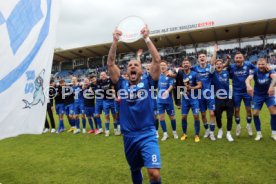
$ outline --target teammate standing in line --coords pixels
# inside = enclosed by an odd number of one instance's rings
[[[182,103],[181,101],[182,107],[182,126],[183,134],[180,141],[184,141],[188,138],[187,133],[187,120],[188,114],[190,109],[192,109],[194,120],[195,135],[194,139],[196,143],[200,141],[199,135],[200,129],[199,110],[199,102],[197,98],[198,96],[197,90],[201,88],[202,86],[201,82],[200,81],[196,72],[190,70],[191,66],[191,64],[189,60],[188,59],[184,59],[182,63],[183,71],[181,70],[178,71],[178,75],[181,79],[183,82],[184,87],[185,87],[183,96],[182,97]]]
[[[230,74],[231,79],[232,77],[233,91],[233,99],[235,111],[235,120],[237,125],[236,130],[236,136],[240,136],[241,132],[240,117],[240,111],[241,101],[243,100],[245,106],[246,112],[246,119],[247,123],[246,127],[248,132],[248,135],[251,136],[253,135],[251,124],[252,119],[251,106],[252,97],[251,97],[247,94],[245,81],[250,74],[250,71],[255,69],[256,68],[253,64],[244,61],[244,56],[242,53],[238,52],[234,55],[235,64],[233,64],[229,65],[228,69]]]
[[[81,115],[83,128],[83,131],[81,132],[86,133],[86,121],[84,109],[84,101],[83,96],[82,85],[78,83],[78,81],[77,77],[72,77],[72,88],[74,92],[75,95],[74,100],[74,117],[76,124],[76,128],[73,133],[76,134],[80,133],[80,124],[79,115]]]
[[[227,115],[227,132],[226,137],[229,142],[235,141],[233,140],[231,133],[233,120],[234,108],[232,97],[232,91],[230,91],[229,84],[230,76],[228,70],[224,70],[225,66],[227,66],[230,61],[230,56],[227,56],[227,60],[226,63],[223,63],[223,60],[219,59],[216,60],[215,65],[216,66],[212,66],[216,69],[212,75],[212,84],[214,85],[215,91],[216,97],[215,95],[216,111],[215,109],[216,122],[219,129],[218,132],[217,139],[221,139],[223,135],[222,124],[222,115],[223,111],[226,111]]]
[[[209,138],[213,141],[217,140],[216,139],[214,135],[215,125],[215,100],[213,95],[211,92],[211,82],[212,68],[210,64],[207,64],[206,55],[206,54],[202,52],[198,54],[198,60],[199,64],[196,65],[191,68],[192,71],[195,71],[198,75],[198,77],[202,84],[202,89],[200,90],[199,91],[201,95],[199,95],[199,105],[201,113],[202,119],[203,124],[206,131],[205,132],[204,138],[211,137]],[[209,110],[210,118],[210,130],[208,123],[206,115],[206,110],[208,109]],[[211,59],[211,64],[212,62],[213,64],[216,57],[216,51],[217,47],[215,47],[215,51]]]
[[[163,136],[161,140],[163,141],[167,140],[169,136],[168,136],[166,124],[165,119],[165,110],[170,117],[173,134],[174,139],[178,139],[178,136],[176,130],[176,121],[175,116],[174,105],[172,97],[172,92],[174,83],[174,79],[170,77],[167,76],[168,72],[168,69],[166,61],[162,61],[160,65],[161,67],[161,72],[158,83],[158,91],[157,102],[157,106],[160,122],[163,132]]]
[[[267,70],[267,64],[266,59],[262,58],[260,58],[257,63],[258,68],[256,68],[252,74],[250,74],[246,80],[246,85],[248,94],[253,97],[252,105],[254,122],[257,133],[255,140],[258,141],[262,139],[261,126],[261,122],[259,117],[259,113],[262,108],[263,104],[265,103],[269,111],[271,116],[270,121],[272,132],[272,136],[271,134],[272,139],[276,141],[276,104],[275,93],[274,89],[276,82],[276,76],[275,72],[271,70]],[[251,82],[252,78],[255,81],[254,90],[251,86]]]

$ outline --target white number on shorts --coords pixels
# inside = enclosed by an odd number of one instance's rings
[[[155,155],[152,155],[152,162],[155,162],[153,163],[157,162],[157,155],[153,154]]]

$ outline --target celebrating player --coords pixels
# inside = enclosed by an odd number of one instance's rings
[[[82,85],[78,83],[78,81],[77,77],[72,77],[72,88],[74,91],[75,96],[74,101],[74,117],[76,124],[76,128],[73,133],[76,134],[80,133],[80,124],[79,115],[81,115],[83,128],[83,133],[86,133],[86,120],[84,110],[84,101],[83,96]]]
[[[199,97],[199,105],[201,113],[203,123],[206,131],[205,132],[204,138],[211,137],[209,138],[213,141],[217,140],[216,139],[214,135],[215,125],[215,112],[214,114],[215,108],[215,101],[214,97],[211,93],[211,82],[212,68],[210,64],[207,64],[206,58],[206,54],[204,53],[199,53],[198,56],[198,62],[200,63],[190,69],[198,73],[199,80],[201,81],[202,85],[201,95]],[[206,112],[207,108],[209,109],[210,119],[210,131],[209,129],[208,120],[207,122]],[[216,59],[216,57],[215,53],[212,58],[211,62],[212,64],[215,57]]]
[[[215,91],[216,97],[215,95],[216,111],[215,109],[216,122],[219,129],[217,139],[221,139],[223,135],[222,124],[222,119],[221,121],[223,111],[226,111],[227,115],[227,132],[226,137],[229,142],[235,141],[233,140],[231,133],[234,110],[234,109],[232,97],[232,92],[230,92],[229,85],[229,78],[230,78],[228,70],[223,69],[230,61],[230,56],[227,56],[227,60],[226,63],[223,63],[223,60],[219,59],[216,60],[215,65],[215,70],[213,74],[212,75],[212,84],[214,85]]]
[[[234,55],[235,64],[231,64],[228,68],[232,79],[233,87],[233,99],[235,111],[235,120],[237,125],[236,130],[236,136],[240,136],[241,132],[240,117],[240,111],[241,101],[243,100],[245,105],[246,113],[247,119],[246,117],[247,122],[247,126],[246,126],[248,133],[249,137],[253,135],[251,124],[252,119],[251,108],[251,104],[252,98],[247,94],[245,81],[248,76],[249,76],[250,72],[250,70],[254,70],[256,67],[252,64],[244,61],[244,57],[242,53],[238,52]]]
[[[181,70],[178,71],[178,74],[183,82],[185,88],[184,93],[182,99],[182,125],[183,135],[181,138],[182,142],[188,138],[187,133],[187,117],[190,109],[192,109],[193,114],[194,118],[195,138],[195,142],[199,142],[200,140],[199,136],[200,126],[200,122],[198,114],[199,114],[199,102],[197,98],[194,98],[198,96],[197,89],[200,89],[202,86],[201,82],[199,81],[198,76],[196,72],[190,70],[191,66],[191,64],[189,60],[188,59],[184,59],[182,63],[183,69],[183,71]]]
[[[120,77],[120,69],[115,64],[117,46],[119,38],[122,33],[116,29],[113,35],[113,42],[109,52],[107,66],[113,83],[117,85],[117,89],[124,90],[127,94],[120,94],[121,101],[120,102],[120,112],[121,130],[123,134],[124,140],[125,154],[131,170],[132,178],[133,183],[142,183],[142,178],[141,167],[145,166],[147,169],[151,183],[161,183],[160,170],[161,165],[160,154],[154,123],[154,114],[151,99],[151,95],[145,93],[145,92],[150,93],[150,87],[152,84],[152,80],[158,80],[160,73],[160,56],[154,45],[149,38],[149,31],[146,25],[141,32],[144,38],[150,53],[152,56],[152,61],[150,71],[150,75],[146,78],[141,79],[142,71],[142,67],[140,62],[136,60],[131,60],[128,64],[127,69],[127,73],[129,76],[129,80],[126,80]]]
[[[157,106],[160,122],[163,132],[163,136],[161,140],[164,141],[168,139],[168,137],[165,119],[165,111],[166,111],[170,118],[173,132],[174,139],[178,139],[178,136],[176,130],[176,123],[174,111],[174,106],[172,96],[172,92],[174,81],[174,79],[167,76],[168,72],[168,69],[166,61],[162,61],[160,65],[161,67],[161,72],[158,83],[158,91],[157,102]]]
[[[87,132],[90,134],[95,132],[93,124],[93,122],[92,118],[94,118],[95,106],[95,93],[93,89],[91,87],[90,82],[88,78],[85,78],[84,81],[82,88],[83,92],[84,102],[84,106],[85,114],[87,118],[91,129]],[[91,81],[95,81],[96,79],[96,77],[94,75],[91,79]],[[85,129],[86,122],[82,125],[84,126],[83,128]],[[95,123],[96,125],[96,122]]]
[[[276,142],[276,100],[274,95],[275,93],[274,89],[276,82],[276,76],[275,72],[271,70],[267,70],[267,64],[266,59],[262,58],[260,58],[257,63],[258,68],[254,70],[254,72],[247,77],[246,81],[246,85],[248,94],[253,97],[252,107],[253,111],[253,115],[255,126],[257,133],[255,140],[258,141],[262,139],[261,128],[261,124],[259,116],[259,113],[262,108],[263,104],[266,103],[268,109],[271,115],[270,123],[271,125],[272,132],[272,136],[271,136]],[[253,78],[255,83],[254,87],[254,91],[250,83]]]

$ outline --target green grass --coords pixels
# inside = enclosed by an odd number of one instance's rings
[[[49,133],[41,135],[24,135],[0,141],[0,183],[5,184],[34,183],[32,184],[43,183],[75,183],[79,184],[102,183],[112,183],[127,184],[131,183],[130,173],[124,155],[122,137],[111,136],[107,138],[102,135],[98,136],[85,134],[74,135],[67,133],[63,133],[59,135]],[[254,141],[253,137],[248,137],[245,127],[245,113],[242,107],[242,134],[239,139],[234,136],[235,126],[234,122],[232,133],[234,137],[235,141],[230,143],[224,138],[215,142],[208,140],[201,139],[201,143],[194,143],[193,136],[193,121],[191,116],[189,116],[188,129],[189,138],[185,143],[178,140],[173,140],[169,130],[170,138],[165,142],[160,142],[162,165],[161,173],[163,183],[174,184],[189,183],[236,183],[253,184],[276,183],[276,142],[270,138],[271,133],[268,112],[265,107],[261,114],[263,138],[260,142]],[[180,110],[176,110],[179,136],[181,135]],[[148,177],[145,169],[143,169],[144,183],[148,183]],[[167,118],[167,125],[170,131],[170,123]],[[222,123],[225,129],[225,117]],[[202,125],[200,134],[204,133]]]

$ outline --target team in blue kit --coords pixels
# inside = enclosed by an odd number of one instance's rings
[[[200,114],[205,131],[203,137],[214,141],[222,139],[224,134],[222,116],[226,111],[226,131],[225,138],[230,142],[236,141],[241,134],[240,106],[243,100],[246,110],[246,128],[249,136],[253,135],[251,123],[253,117],[256,133],[255,141],[260,141],[263,137],[261,130],[260,112],[265,102],[270,114],[271,138],[276,142],[276,100],[275,96],[276,74],[273,67],[269,66],[265,58],[259,58],[256,66],[246,61],[243,54],[239,52],[232,54],[233,62],[230,55],[226,54],[217,58],[218,46],[214,46],[214,52],[209,63],[205,53],[199,52],[197,62],[194,66],[188,58],[184,58],[178,68],[171,67],[167,61],[162,59],[153,43],[150,39],[148,27],[146,25],[141,32],[150,55],[152,61],[143,66],[140,60],[142,51],[137,52],[137,57],[132,59],[128,62],[126,72],[116,65],[116,52],[119,39],[122,33],[116,29],[113,34],[113,41],[107,59],[107,72],[101,70],[99,77],[93,76],[79,80],[73,75],[70,84],[61,79],[58,84],[53,85],[56,93],[54,97],[56,112],[59,117],[58,133],[64,132],[65,128],[63,118],[66,113],[70,127],[68,131],[77,134],[81,132],[79,117],[82,119],[82,132],[86,134],[86,120],[91,128],[87,133],[97,135],[103,133],[104,128],[106,137],[110,137],[110,123],[113,119],[114,126],[114,135],[122,135],[124,147],[125,156],[130,168],[132,183],[137,184],[143,183],[143,177],[141,171],[142,167],[146,167],[150,183],[161,183],[161,159],[158,138],[159,119],[163,134],[161,141],[166,141],[169,137],[165,117],[166,113],[170,120],[173,138],[178,140],[177,125],[182,127],[181,143],[186,144],[192,134],[195,143],[202,142],[200,131]],[[174,108],[174,103],[177,99],[181,109],[181,121],[177,121],[174,115],[180,111]],[[194,133],[189,133],[188,128],[191,124],[188,120],[189,111],[192,110]],[[231,134],[233,123],[235,117],[236,126],[235,137]],[[104,125],[102,127],[101,116],[104,111]],[[173,100],[172,91],[175,87],[176,93]],[[219,129],[215,137],[215,125]],[[254,88],[250,85],[254,80]],[[208,122],[207,113],[210,117]],[[111,113],[113,118],[109,118]]]

